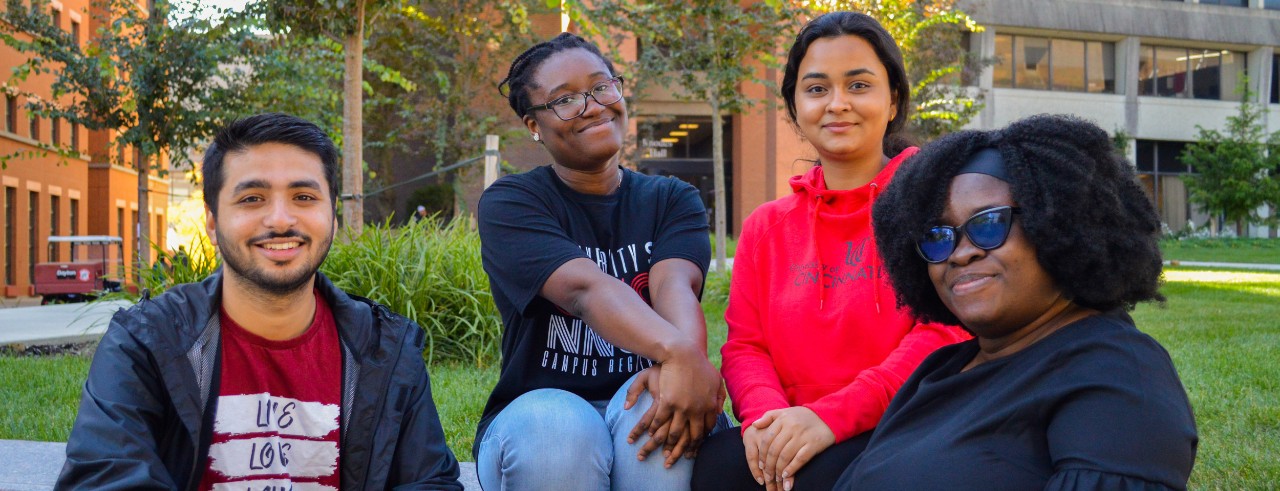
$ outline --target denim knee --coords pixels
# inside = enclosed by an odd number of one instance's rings
[[[487,429],[478,451],[477,469],[482,486],[489,491],[509,489],[608,489],[613,458],[612,440],[604,420],[591,404],[574,394],[558,389],[540,389],[521,395],[499,413]]]
[[[647,390],[640,394],[635,404],[629,409],[623,410],[627,390],[635,381],[634,376],[614,394],[606,409],[605,419],[613,437],[614,461],[612,471],[612,490],[616,491],[661,489],[675,491],[688,490],[693,470],[693,461],[682,457],[670,468],[665,468],[665,460],[661,448],[651,454],[643,461],[637,460],[637,455],[642,445],[650,439],[647,433],[641,435],[635,443],[628,443],[627,438],[630,432],[653,403],[653,399]]]

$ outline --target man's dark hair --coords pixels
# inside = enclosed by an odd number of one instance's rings
[[[202,176],[205,203],[216,216],[217,210],[217,199],[224,182],[223,165],[226,155],[244,150],[252,146],[267,143],[281,143],[295,146],[320,157],[332,200],[335,207],[339,189],[339,152],[333,142],[320,127],[306,120],[291,115],[279,113],[265,113],[237,120],[229,124],[220,131],[205,153],[202,166]]]
[[[990,147],[999,151],[1005,163],[1013,200],[1023,210],[1014,223],[1020,223],[1041,265],[1065,296],[1080,306],[1104,311],[1122,307],[1130,309],[1138,302],[1165,299],[1158,291],[1162,269],[1161,253],[1158,246],[1159,216],[1136,178],[1133,166],[1116,153],[1106,132],[1094,124],[1072,116],[1040,115],[1022,119],[1001,130],[956,132],[926,146],[902,166],[873,207],[874,236],[900,304],[925,320],[960,325],[959,319],[942,303],[929,277],[926,262],[916,253],[916,240],[944,212],[950,184],[958,171],[976,152]]]
[[[905,133],[910,107],[910,86],[900,51],[896,42],[880,23],[870,16],[861,13],[841,11],[827,13],[812,20],[804,26],[798,34],[789,52],[781,85],[781,93],[792,122],[796,122],[795,90],[798,81],[800,65],[810,45],[816,40],[851,35],[863,39],[872,46],[879,60],[886,69],[897,112],[888,124],[883,140],[883,152],[888,155],[895,155],[911,144],[911,139]]]
[[[555,53],[571,49],[584,49],[600,58],[606,66],[611,76],[616,74],[614,67],[610,60],[602,54],[596,46],[579,36],[565,32],[548,41],[538,43],[515,58],[511,65],[507,76],[498,85],[499,92],[507,98],[511,107],[519,117],[523,118],[528,108],[534,104],[529,99],[529,88],[537,87],[532,78],[540,64]]]

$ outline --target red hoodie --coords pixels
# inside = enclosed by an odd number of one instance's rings
[[[838,443],[875,427],[895,392],[923,359],[939,347],[970,338],[958,327],[916,322],[906,311],[895,308],[895,297],[872,237],[872,203],[892,178],[900,163],[918,150],[910,147],[889,162],[870,184],[851,190],[827,191],[821,166],[790,180],[794,194],[762,205],[746,219],[735,257],[727,312],[728,338],[722,349],[723,373],[736,415],[745,427],[770,410],[802,405],[814,411],[832,430]]]

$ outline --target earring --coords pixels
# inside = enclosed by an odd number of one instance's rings
[[[540,142],[540,135],[537,133],[533,133],[532,136],[532,140],[536,142]]]

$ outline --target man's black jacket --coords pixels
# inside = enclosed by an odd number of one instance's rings
[[[143,299],[136,306],[116,313],[98,347],[82,395],[79,412],[67,446],[67,458],[56,489],[197,489],[205,469],[211,431],[219,384],[220,336],[219,321],[221,270],[199,284],[182,284],[153,299]],[[316,286],[331,307],[342,347],[342,380],[340,474],[343,490],[408,489],[460,489],[457,461],[445,443],[422,355],[424,336],[418,325],[372,301],[345,293],[317,273]]]

